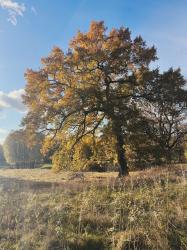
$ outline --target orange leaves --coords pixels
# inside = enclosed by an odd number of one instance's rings
[[[63,52],[60,48],[56,47],[54,47],[51,52],[49,56],[45,58],[43,58],[41,59],[41,63],[46,66],[49,65],[51,66],[51,64],[62,64],[63,62],[64,56]]]
[[[89,38],[94,41],[95,40],[103,40],[105,35],[105,31],[107,30],[105,26],[103,21],[97,22],[93,21],[90,26],[90,29],[87,35],[88,37]]]
[[[92,22],[89,30],[87,33],[84,33],[78,32],[77,36],[71,41],[70,46],[75,52],[75,57],[78,58],[82,58],[80,57],[84,55],[90,56],[88,55],[93,55],[96,53],[101,53],[103,45],[103,43],[105,39],[105,33],[106,29],[104,25],[104,22]]]
[[[119,29],[112,29],[109,33],[103,22],[92,22],[89,31],[84,33],[79,31],[70,43],[67,53],[64,53],[59,47],[54,47],[48,57],[42,59],[41,69],[37,71],[28,70],[25,75],[27,81],[25,98],[24,99],[29,111],[25,123],[27,127],[34,127],[38,130],[46,131],[51,137],[55,136],[61,143],[64,137],[69,136],[73,142],[78,141],[89,134],[99,133],[103,125],[103,121],[106,117],[109,124],[114,118],[120,120],[123,124],[123,119],[127,121],[125,110],[129,109],[131,104],[129,100],[133,94],[138,95],[140,82],[143,78],[145,64],[147,65],[151,60],[155,58],[154,50],[147,47],[143,40],[139,38],[132,41],[129,30],[123,27]],[[50,147],[50,143],[46,143],[46,147]]]

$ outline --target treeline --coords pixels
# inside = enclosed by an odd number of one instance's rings
[[[144,167],[168,163],[185,161],[185,137],[187,131],[185,121],[186,115],[187,92],[185,88],[186,82],[179,69],[170,68],[165,73],[156,68],[149,67],[157,58],[155,46],[149,48],[140,35],[133,39],[128,28],[113,29],[108,31],[103,22],[92,22],[89,31],[85,33],[79,32],[71,41],[67,52],[63,52],[60,48],[55,47],[48,57],[42,59],[42,67],[37,71],[27,70],[25,77],[27,82],[25,90],[24,102],[27,107],[28,112],[22,123],[27,134],[32,136],[31,142],[35,142],[34,135],[41,134],[44,138],[41,152],[52,156],[53,165],[54,169],[102,169],[119,167],[119,175],[128,175],[129,168]]]
[[[4,158],[4,153],[2,145],[0,145],[0,167],[3,167],[6,163],[5,156]]]
[[[29,139],[28,141],[27,135],[24,130],[19,130],[17,131],[11,132],[7,137],[3,145],[4,146],[0,146],[0,161],[3,166],[7,164],[12,167],[17,168],[34,168],[40,166],[41,163],[45,162],[45,158],[42,155],[40,151],[43,137],[42,136],[38,134],[36,135],[37,141],[34,145],[29,144]]]

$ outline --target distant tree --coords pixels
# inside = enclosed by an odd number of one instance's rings
[[[0,166],[5,164],[5,160],[4,153],[2,145],[0,145]]]
[[[27,138],[25,132],[22,130],[18,130],[20,131],[15,131],[9,134],[6,139],[3,146],[5,157],[8,164],[18,167],[36,167],[38,163],[42,162],[42,157],[40,151],[41,145],[41,141],[37,144],[35,146],[29,147],[28,143],[27,142]]]
[[[140,36],[132,40],[130,32],[127,28],[113,29],[107,33],[103,22],[92,22],[89,31],[86,33],[79,32],[71,42],[67,53],[63,53],[60,48],[54,48],[51,53],[47,58],[42,59],[42,67],[39,71],[27,70],[26,75],[27,84],[24,101],[29,111],[23,122],[28,130],[39,131],[49,135],[53,141],[56,138],[62,141],[65,133],[70,135],[72,142],[72,149],[84,137],[90,134],[99,134],[106,122],[111,128],[111,135],[115,140],[115,148],[117,156],[117,160],[120,167],[119,175],[128,175],[128,169],[125,146],[126,142],[125,129],[126,125],[136,109],[138,101],[148,96],[150,87],[154,81],[154,71],[150,71],[149,64],[156,59],[156,52],[154,47],[149,48]]]

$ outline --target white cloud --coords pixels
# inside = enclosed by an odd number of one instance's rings
[[[17,16],[23,16],[24,11],[25,13],[26,8],[24,4],[19,4],[19,3],[12,0],[0,0],[0,7],[4,9],[8,10],[8,12],[9,16],[7,20],[13,24],[14,25],[18,24],[17,23]]]
[[[0,134],[7,134],[9,132],[7,130],[0,128]]]
[[[39,14],[37,12],[37,11],[33,5],[31,8],[31,12],[35,15]]]
[[[0,110],[8,108],[14,109],[21,112],[25,112],[26,110],[26,109],[22,101],[22,96],[24,93],[24,89],[18,89],[20,90],[15,90],[11,92],[7,93],[0,91]]]

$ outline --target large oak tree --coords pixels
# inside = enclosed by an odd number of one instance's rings
[[[109,33],[102,22],[92,22],[89,31],[85,33],[79,32],[72,40],[66,53],[59,48],[54,48],[48,57],[42,59],[42,66],[38,71],[28,70],[25,75],[27,80],[26,93],[24,99],[29,111],[23,122],[26,125],[27,129],[41,131],[62,139],[69,133],[73,139],[72,147],[85,136],[89,134],[94,134],[102,128],[103,124],[110,124],[112,133],[116,140],[115,145],[118,161],[120,168],[120,175],[128,175],[128,169],[125,150],[125,127],[134,112],[137,108],[137,104],[141,98],[148,98],[151,87],[154,82],[154,72],[150,71],[149,64],[156,59],[156,52],[154,47],[149,48],[141,37],[132,38],[129,29],[122,27],[118,29],[112,29]]]

